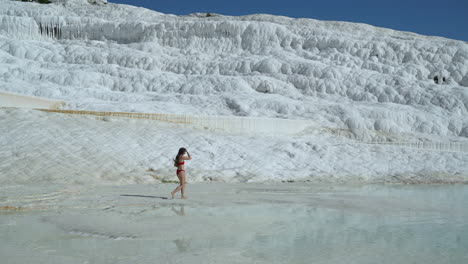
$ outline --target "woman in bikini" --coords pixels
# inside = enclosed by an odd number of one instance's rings
[[[184,199],[188,198],[184,196],[185,186],[186,181],[185,180],[185,176],[186,176],[184,167],[185,161],[186,160],[191,160],[191,157],[188,151],[184,148],[180,148],[177,155],[174,160],[174,166],[178,168],[177,169],[176,174],[180,182],[180,185],[175,189],[171,192],[172,198],[173,199],[174,199],[174,195],[179,191],[181,191],[181,198]],[[183,155],[187,154],[187,156]]]

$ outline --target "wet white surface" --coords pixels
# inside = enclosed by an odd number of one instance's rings
[[[110,186],[15,186],[1,187],[0,208],[0,254],[3,258],[2,263],[465,263],[468,259],[468,211],[465,205],[468,195],[468,185],[381,185],[353,186],[321,186],[306,184],[203,184],[188,185],[188,200],[167,199],[174,184]]]

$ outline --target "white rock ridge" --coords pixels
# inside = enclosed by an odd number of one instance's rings
[[[314,119],[352,129],[429,133],[444,136],[467,136],[468,126],[467,115],[468,45],[464,42],[384,29],[361,24],[298,19],[265,15],[238,17],[215,16],[207,17],[166,15],[140,8],[113,4],[91,5],[86,1],[62,1],[58,4],[45,5],[2,0],[1,22],[1,61],[3,70],[0,76],[0,83],[4,90],[70,100],[73,108],[109,108],[130,111],[145,111],[198,112],[206,114],[223,114]]]

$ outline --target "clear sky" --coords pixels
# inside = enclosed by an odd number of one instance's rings
[[[325,20],[356,22],[405,31],[409,31],[425,35],[439,36],[461,40],[468,41],[468,0],[384,0],[322,0],[318,1],[310,0],[232,0],[228,1],[222,0],[108,0],[109,2],[126,4],[148,8],[163,13],[182,15],[198,12],[208,12],[234,16],[263,13],[286,16],[296,18],[309,18]]]

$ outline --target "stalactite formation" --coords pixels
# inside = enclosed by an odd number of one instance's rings
[[[62,37],[62,32],[61,25],[59,24],[45,24],[39,23],[39,33],[44,36],[56,39],[61,39]]]

